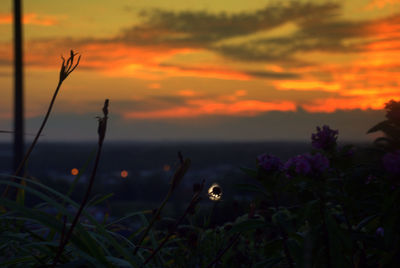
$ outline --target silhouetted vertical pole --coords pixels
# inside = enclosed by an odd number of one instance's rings
[[[14,172],[18,167],[19,163],[22,161],[24,148],[24,118],[23,95],[23,50],[22,43],[23,45],[22,34],[22,14],[21,16],[22,5],[21,0],[14,0],[14,58],[14,85],[15,89],[14,100]],[[15,174],[18,175],[23,175],[21,174]]]

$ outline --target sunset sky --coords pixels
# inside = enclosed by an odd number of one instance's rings
[[[24,0],[25,94],[27,133],[35,133],[56,85],[62,55],[68,56],[70,48],[82,55],[81,64],[65,82],[56,103],[54,112],[44,134],[44,140],[90,140],[96,137],[96,115],[100,113],[105,97],[110,99],[110,126],[108,137],[112,140],[307,140],[317,125],[328,124],[339,131],[339,136],[345,140],[360,140],[373,139],[364,134],[367,129],[384,118],[383,105],[391,99],[400,99],[400,0],[346,0],[326,1],[229,0],[85,0],[54,1],[46,0]],[[0,130],[12,130],[13,57],[12,50],[12,0],[2,0],[0,6]],[[8,135],[2,134],[0,140],[10,139]]]

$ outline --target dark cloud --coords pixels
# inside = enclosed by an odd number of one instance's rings
[[[158,45],[160,44],[176,46],[206,47],[216,42],[228,38],[247,35],[258,32],[272,29],[290,21],[301,23],[318,23],[332,17],[335,17],[340,9],[339,5],[334,3],[326,3],[322,4],[310,3],[302,3],[294,1],[287,4],[267,6],[263,9],[252,12],[246,12],[234,14],[221,13],[217,14],[210,13],[203,11],[199,12],[193,11],[176,12],[161,10],[155,10],[142,12],[144,22],[124,31],[122,35],[117,38],[117,40],[137,45]]]
[[[251,76],[256,77],[270,79],[278,80],[281,79],[291,79],[300,78],[300,75],[294,73],[282,72],[275,72],[257,71],[249,71],[245,73]]]
[[[133,45],[144,45],[159,46],[163,49],[181,47],[202,48],[214,51],[228,58],[243,61],[276,62],[305,65],[309,63],[296,61],[294,55],[299,52],[320,51],[338,53],[345,53],[361,51],[365,42],[354,43],[346,42],[350,39],[366,37],[370,34],[367,29],[371,25],[377,21],[348,21],[340,18],[341,5],[332,2],[318,3],[304,3],[296,1],[292,1],[268,6],[262,9],[251,12],[245,12],[233,14],[220,13],[216,14],[203,11],[191,11],[177,12],[161,10],[153,10],[140,13],[143,18],[142,23],[124,31],[121,35],[113,40]],[[266,33],[289,22],[298,26],[298,30],[293,34],[276,38],[262,38],[235,44],[228,43],[230,38],[239,37],[245,37],[251,34],[262,32]],[[396,20],[397,16],[389,21]]]
[[[254,77],[269,79],[290,79],[297,78],[301,77],[297,74],[288,72],[277,72],[259,71],[255,71],[241,70],[240,72],[247,75]],[[166,67],[174,67],[184,71],[209,71],[210,69],[187,66],[178,65],[166,63],[163,63],[159,66]]]
[[[319,3],[308,3],[297,1],[281,1],[252,12],[229,13],[212,13],[205,11],[186,11],[150,10],[141,13],[142,19],[141,23],[124,30],[118,36],[101,39],[38,40],[29,42],[27,53],[39,55],[48,55],[50,51],[67,51],[70,47],[86,49],[94,44],[113,44],[118,43],[133,47],[141,46],[150,51],[164,51],[179,48],[198,48],[212,51],[232,60],[259,62],[278,63],[293,67],[314,64],[310,61],[300,60],[296,57],[299,53],[315,51],[338,53],[358,52],[364,50],[368,42],[364,38],[376,34],[369,29],[376,23],[394,24],[398,25],[400,21],[400,15],[396,14],[386,18],[360,21],[348,21],[340,17],[341,8],[340,4],[331,2]],[[297,30],[293,33],[272,38],[261,37],[257,39],[245,40],[249,35],[257,33],[267,33],[271,30],[275,30],[286,23],[292,23],[297,26]],[[96,57],[88,60],[97,63],[93,65],[87,64],[84,68],[98,68],[100,63],[109,62],[111,56],[107,53],[96,53]],[[294,74],[281,74],[265,73],[261,72],[245,72],[251,75],[266,78],[294,78]],[[0,54],[0,65],[9,65],[9,60],[3,59]],[[233,43],[231,38],[239,38],[245,41]],[[31,60],[30,65],[43,64],[43,62]],[[175,66],[182,69],[195,70],[191,67]],[[112,60],[122,60],[120,55]]]
[[[232,58],[247,61],[266,61],[293,62],[295,53],[303,52],[318,51],[337,53],[343,53],[358,52],[362,50],[364,42],[356,43],[351,43],[345,42],[350,39],[364,37],[366,37],[370,34],[366,31],[366,27],[371,23],[367,22],[330,21],[329,21],[323,21],[319,23],[300,23],[298,31],[293,35],[277,38],[265,38],[251,41],[236,45],[224,45],[216,46],[214,49],[223,55]]]

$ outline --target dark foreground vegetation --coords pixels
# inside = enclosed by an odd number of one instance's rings
[[[72,51],[70,57],[62,64],[59,83],[40,130],[15,175],[1,175],[0,182],[3,192],[0,201],[0,267],[329,267],[397,267],[400,261],[400,102],[390,101],[387,105],[386,120],[371,128],[369,132],[381,131],[384,135],[368,148],[358,148],[354,146],[341,146],[337,143],[338,131],[326,126],[318,127],[311,138],[312,151],[292,157],[285,162],[267,153],[255,156],[254,167],[242,169],[243,173],[253,177],[252,181],[235,185],[237,190],[252,194],[246,204],[228,204],[223,188],[218,183],[206,188],[204,181],[198,181],[180,201],[183,207],[179,216],[169,217],[165,209],[173,195],[178,192],[192,161],[179,152],[177,158],[178,164],[172,176],[167,193],[163,193],[163,201],[154,209],[134,211],[118,218],[106,214],[100,218],[93,214],[93,209],[106,202],[115,192],[92,196],[92,189],[96,184],[96,174],[101,161],[103,142],[106,137],[109,101],[104,102],[102,116],[98,118],[98,147],[92,158],[93,162],[85,191],[81,194],[79,199],[71,198],[80,176],[63,191],[59,191],[25,175],[23,171],[45,125],[62,83],[77,66],[76,56]],[[211,206],[204,206],[204,199],[209,199],[213,202]],[[230,213],[221,219],[221,208]],[[25,202],[32,197],[36,202]]]

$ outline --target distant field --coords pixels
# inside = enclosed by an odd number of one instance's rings
[[[245,165],[253,165],[255,162],[255,157],[260,154],[266,152],[274,154],[284,159],[289,157],[294,154],[301,153],[306,151],[311,147],[306,143],[289,142],[231,143],[220,143],[214,142],[201,143],[195,142],[187,143],[105,143],[101,164],[101,172],[107,172],[107,173],[124,169],[129,169],[133,171],[156,170],[162,170],[165,165],[171,165],[175,163],[177,159],[177,152],[181,151],[184,156],[192,159],[192,169],[198,169],[214,167],[224,165],[234,166]],[[62,173],[69,171],[72,168],[82,166],[89,156],[91,151],[95,148],[95,143],[39,143],[33,152],[33,156],[29,163],[29,170],[32,175],[45,175],[50,170]],[[0,170],[5,171],[9,170],[11,165],[12,147],[10,144],[0,143]]]
[[[180,194],[173,197],[175,210],[179,210],[179,203],[190,199],[192,185],[204,179],[207,186],[217,181],[223,187],[225,200],[241,200],[246,198],[244,193],[237,193],[234,184],[248,180],[247,176],[239,168],[246,167],[254,168],[256,164],[256,157],[265,152],[278,156],[284,160],[294,155],[309,151],[311,144],[292,142],[226,143],[199,143],[193,142],[191,143],[106,143],[101,159],[99,171],[93,191],[93,194],[115,193],[110,204],[115,212],[122,214],[134,208],[146,209],[152,209],[154,205],[161,201],[167,190],[170,179],[178,160],[176,152],[181,151],[184,156],[191,158],[192,164],[180,188]],[[39,143],[35,149],[28,164],[29,175],[55,188],[62,192],[66,192],[75,177],[71,173],[72,168],[80,169],[89,158],[96,144],[80,143]],[[10,172],[12,157],[11,145],[2,143],[0,147],[0,169],[1,173]],[[78,189],[84,189],[86,180],[86,172],[82,177],[77,189],[73,194],[73,198],[81,198],[82,192]],[[125,178],[121,177],[121,170],[126,170],[129,175]],[[91,170],[90,164],[87,169]]]

